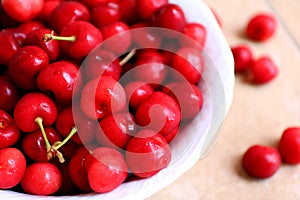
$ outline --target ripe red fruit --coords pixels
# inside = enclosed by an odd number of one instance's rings
[[[37,195],[47,195],[54,194],[61,187],[62,181],[62,176],[59,170],[54,164],[45,162],[36,162],[29,166],[26,170],[21,182],[21,185],[23,189],[26,193]]]
[[[119,3],[121,15],[121,21],[123,21],[128,24],[131,24],[139,20],[138,14],[137,13],[136,4],[136,0],[121,0]]]
[[[17,21],[22,22],[28,21],[35,18],[43,8],[44,0],[2,0],[2,4],[3,8],[8,15],[12,18]]]
[[[200,47],[204,48],[205,45],[207,32],[205,27],[202,24],[198,23],[187,23],[184,27],[182,31],[183,34],[192,39],[193,39],[193,42],[186,40],[186,38],[185,37],[181,37],[180,44],[183,46],[191,45],[192,47],[196,43],[201,46]]]
[[[0,149],[3,148],[9,147],[15,144],[19,138],[20,136],[20,132],[13,119],[8,113],[0,109]]]
[[[240,73],[238,72],[243,72],[248,69],[249,69],[251,65],[253,60],[252,56],[252,52],[250,48],[246,45],[239,45],[237,46],[231,47],[231,49],[234,59],[234,66],[235,72]]]
[[[5,30],[2,30],[0,33],[0,45],[1,43],[0,50],[0,64],[2,65],[6,65],[8,66],[10,60],[13,55],[20,47],[20,46],[14,36],[13,32]]]
[[[14,28],[14,33],[15,37],[20,45],[23,45],[24,40],[29,32],[42,28],[45,28],[45,25],[43,23],[36,21],[27,21],[29,22],[21,23],[15,30]]]
[[[267,56],[263,56],[257,59],[258,60],[253,61],[249,71],[249,77],[250,81],[256,84],[263,84],[268,82],[272,80],[276,77],[278,73],[278,69],[277,67],[271,58]]]
[[[136,9],[139,16],[142,20],[149,21],[154,12],[159,8],[167,4],[168,4],[168,0],[136,0]]]
[[[4,148],[0,150],[0,189],[8,189],[13,187],[17,185],[21,180],[23,176],[26,169],[26,160],[24,156],[18,149],[14,148]]]
[[[121,15],[119,5],[113,2],[110,2],[110,3],[103,5],[98,6],[92,9],[91,14],[91,19],[94,25],[99,28],[103,28],[102,27],[114,22],[122,20],[121,19]]]
[[[126,180],[128,173],[128,168],[124,158],[122,154],[113,148],[105,147],[99,147],[95,149],[85,157],[84,167],[87,173],[89,183],[93,191],[100,193],[109,192],[116,188]]]
[[[266,146],[258,145],[252,145],[244,154],[242,160],[242,165],[246,172],[250,175],[259,178],[267,178],[275,174],[276,172],[279,168],[281,164],[281,158],[279,153],[276,148]]]
[[[126,161],[130,170],[137,176],[143,178],[147,178],[157,174],[160,170],[164,168],[170,163],[171,159],[171,152],[170,148],[168,144],[162,136],[151,130],[144,129],[136,134],[136,136],[131,139],[128,144],[126,148]]]
[[[274,34],[277,28],[277,23],[275,17],[271,14],[264,13],[260,13],[251,18],[247,25],[246,30],[246,35],[251,39],[258,41],[264,41],[272,37]]]
[[[132,29],[138,28],[138,30],[133,30],[132,33],[132,37],[134,44],[141,48],[150,48],[159,49],[160,47],[162,38],[158,30],[156,29],[150,28],[150,24],[145,22],[139,22],[132,25],[131,28]]]
[[[279,151],[284,161],[288,163],[289,164],[299,164],[300,162],[300,127],[290,127],[286,129],[283,132],[279,142]]]
[[[50,16],[52,12],[61,2],[61,0],[53,0],[49,1],[45,1],[42,9],[37,18],[40,21],[46,24],[49,21],[50,17]]]
[[[0,109],[1,109],[7,112],[12,112],[15,106],[21,95],[20,89],[17,87],[11,79],[7,72],[6,74],[0,75],[0,92],[1,96],[0,101]]]

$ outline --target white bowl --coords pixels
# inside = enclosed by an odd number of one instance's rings
[[[103,194],[98,194],[94,193],[72,196],[36,196],[5,190],[0,190],[0,195],[1,199],[38,200],[46,199],[51,200],[68,200],[77,199],[84,200],[88,199],[91,200],[95,199],[100,200],[115,200],[119,199],[126,200],[144,199],[154,194],[174,181],[199,161],[211,148],[220,132],[220,128],[232,102],[234,82],[234,64],[232,55],[228,44],[225,39],[223,34],[213,14],[208,6],[200,0],[170,0],[170,2],[180,5],[183,9],[189,22],[198,22],[203,24],[207,30],[207,39],[205,49],[205,70],[203,74],[204,81],[198,86],[202,89],[204,97],[204,105],[199,115],[192,121],[190,125],[186,127],[181,131],[180,135],[173,140],[171,144],[173,158],[169,166],[150,178],[123,183],[123,184],[111,192]]]

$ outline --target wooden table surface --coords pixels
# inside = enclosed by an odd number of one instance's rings
[[[239,199],[244,200],[285,200],[300,199],[300,165],[291,166],[284,163],[273,177],[262,180],[254,179],[247,176],[241,167],[241,157],[248,147],[254,144],[270,145],[276,147],[283,130],[290,126],[300,126],[300,12],[300,0],[295,0],[205,0],[205,2],[216,10],[222,21],[224,33],[229,45],[248,44],[253,50],[254,56],[258,57],[266,54],[273,58],[279,69],[279,75],[270,83],[260,86],[254,86],[244,82],[242,76],[237,74],[233,102],[229,113],[227,117],[220,137],[212,152],[205,158],[201,160],[189,171],[172,184],[151,197],[147,200],[159,200],[163,199],[174,200],[196,200],[200,199],[209,200],[215,199],[220,200],[235,200]],[[262,11],[273,12],[277,16],[279,27],[274,37],[263,43],[257,43],[247,40],[242,34],[247,21],[255,14]]]

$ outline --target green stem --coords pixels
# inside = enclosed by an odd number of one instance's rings
[[[77,133],[77,128],[73,127],[70,132],[68,136],[61,142],[57,142],[53,144],[52,148],[56,150],[57,150],[70,140],[72,136],[76,133]]]
[[[48,42],[52,40],[57,40],[66,41],[75,42],[76,38],[76,36],[66,36],[68,37],[60,36],[56,36],[52,35],[54,34],[53,30],[50,34],[46,34],[43,36],[43,40],[44,42]]]
[[[51,149],[51,146],[45,132],[43,124],[43,119],[40,117],[39,117],[35,119],[35,121],[39,126],[42,133],[42,135],[44,139],[46,146],[47,151]]]
[[[122,66],[128,62],[134,55],[136,52],[136,50],[133,50],[131,51],[118,63]]]

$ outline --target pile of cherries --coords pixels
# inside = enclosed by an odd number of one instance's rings
[[[180,6],[170,3],[166,0],[82,0],[78,1],[48,0],[2,0],[0,6],[0,95],[0,188],[37,195],[67,195],[91,192],[105,193],[113,190],[127,180],[152,177],[171,162],[172,154],[169,144],[176,136],[184,125],[193,119],[201,110],[203,102],[202,93],[197,86],[201,79],[204,63],[202,51],[206,38],[206,28],[198,23],[187,22],[183,11]],[[149,27],[161,27],[168,33],[152,31]],[[173,52],[163,49],[173,49]]]

